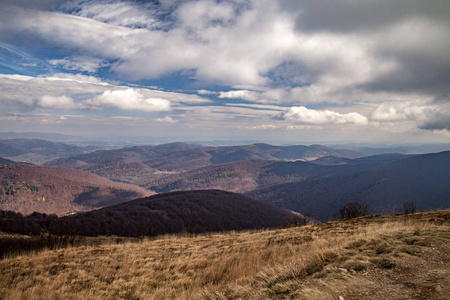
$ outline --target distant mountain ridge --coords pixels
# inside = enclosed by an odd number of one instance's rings
[[[29,153],[32,153],[49,156],[65,156],[76,155],[87,152],[87,148],[58,142],[53,142],[45,140],[33,139],[28,139],[22,138],[20,139],[6,139],[0,140],[0,156],[4,157],[7,156],[16,156]]]
[[[0,157],[6,157],[11,160],[19,162],[26,162],[36,164],[42,164],[55,158],[76,155],[92,151],[96,148],[92,146],[86,146],[82,147],[70,144],[49,141],[45,140],[20,138],[18,139],[6,139],[0,140]]]
[[[5,164],[16,163],[8,159],[6,159],[2,157],[0,157],[0,164]]]

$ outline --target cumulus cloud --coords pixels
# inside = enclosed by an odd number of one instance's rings
[[[450,131],[450,115],[446,113],[446,115],[443,114],[438,116],[433,120],[427,121],[420,125],[419,128],[426,130],[443,130]]]
[[[259,93],[247,90],[232,90],[234,91],[223,92],[219,92],[219,98],[232,98],[245,100],[250,101],[254,101],[258,99],[259,99]]]
[[[38,106],[43,108],[58,109],[63,109],[67,110],[74,109],[78,107],[74,102],[72,98],[65,96],[61,96],[57,97],[45,95],[38,100],[37,104]]]
[[[370,117],[371,120],[381,122],[392,122],[410,120],[424,115],[424,114],[428,108],[424,106],[411,105],[411,103],[384,103],[377,107],[372,113]]]
[[[335,124],[339,125],[348,124],[367,124],[367,118],[359,113],[352,112],[343,114],[328,110],[317,110],[309,109],[300,105],[299,107],[291,107],[288,111],[281,114],[276,118],[284,120],[290,120],[296,122],[307,124],[315,124],[319,125],[328,124]]]
[[[450,105],[434,107],[434,109],[429,111],[426,116],[422,122],[419,126],[420,129],[433,131],[440,130],[450,132]]]
[[[203,89],[199,89],[201,90],[197,90],[197,93],[200,95],[215,95],[219,93],[217,92],[211,91]]]
[[[426,130],[450,130],[450,103],[436,103],[435,98],[428,101],[408,101],[393,103],[384,103],[375,108],[369,116],[370,120],[381,123],[394,123],[411,122],[421,129]]]
[[[382,122],[391,122],[412,121],[417,120],[419,121],[424,120],[439,111],[439,106],[434,105],[428,101],[423,102],[421,101],[405,101],[401,102],[389,102],[380,104],[370,115],[370,119],[373,121]]]
[[[26,107],[30,109],[39,107],[49,109],[103,109],[109,107],[116,107],[123,110],[160,111],[167,111],[172,109],[172,105],[179,107],[189,104],[204,104],[212,102],[195,94],[190,94],[178,93],[146,88],[130,88],[122,86],[117,86],[102,81],[96,77],[77,74],[57,74],[46,77],[37,77],[18,75],[5,75],[0,74],[0,103],[6,103],[10,106],[19,108]]]
[[[102,108],[107,107],[116,107],[125,110],[139,110],[148,112],[153,111],[166,111],[171,110],[171,106],[170,101],[164,99],[158,98],[146,98],[138,91],[134,89],[128,89],[124,90],[107,90],[102,93],[102,95],[96,97],[90,100],[84,101],[83,104],[93,107],[98,107]]]

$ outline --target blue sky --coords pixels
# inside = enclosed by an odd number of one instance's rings
[[[450,142],[450,2],[446,0],[377,0],[344,0],[332,1],[280,0],[114,1],[2,0],[0,7],[0,131],[32,131],[94,136],[146,136],[155,140],[250,140],[275,143],[344,142],[404,143],[409,142]]]

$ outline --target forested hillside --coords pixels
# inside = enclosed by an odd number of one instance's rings
[[[440,208],[448,208],[450,204],[450,152],[440,152],[442,153],[420,155],[397,161],[388,164],[383,167],[345,174],[342,173],[318,178],[312,178],[302,182],[288,183],[261,189],[248,193],[252,197],[275,205],[311,215],[320,220],[329,220],[345,204],[349,202],[362,202],[368,205],[370,213],[384,213],[401,211],[403,203],[408,202],[412,203],[420,210],[424,210]]]

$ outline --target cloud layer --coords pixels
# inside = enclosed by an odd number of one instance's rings
[[[450,38],[450,1],[437,0],[427,3],[421,0],[337,1],[331,5],[326,0],[200,0],[178,1],[166,0],[157,2],[102,0],[52,1],[8,1],[2,1],[0,13],[0,59],[0,74],[0,105],[9,114],[36,111],[108,111],[115,114],[154,113],[157,124],[207,129],[212,127],[267,130],[335,130],[334,125],[340,128],[360,126],[361,131],[383,131],[386,137],[395,131],[409,137],[413,133],[425,140],[428,133],[439,134],[442,141],[448,138],[450,111]],[[35,53],[36,59],[21,50],[38,43],[45,51]],[[162,83],[171,88],[161,89],[155,86]],[[16,64],[7,63],[14,54]],[[38,67],[44,72],[36,75]]]

